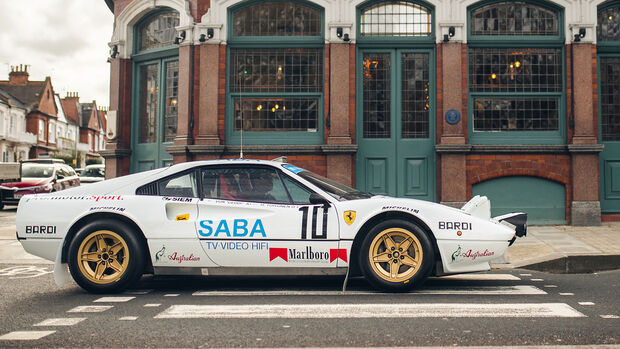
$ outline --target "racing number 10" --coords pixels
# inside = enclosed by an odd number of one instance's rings
[[[313,206],[312,217],[312,232],[311,239],[327,239],[327,230],[328,212],[328,208],[323,207],[323,218],[322,231],[321,235],[317,234],[317,218],[319,206]],[[307,239],[307,229],[308,215],[310,206],[304,206],[298,209],[302,212],[301,239]]]

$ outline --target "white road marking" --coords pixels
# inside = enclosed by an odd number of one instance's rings
[[[555,285],[544,285],[545,288],[556,288],[559,286]]]
[[[51,318],[43,321],[32,326],[72,326],[86,319],[87,318]]]
[[[437,318],[448,317],[455,318],[508,317],[512,318],[537,317],[587,317],[565,303],[528,303],[506,304],[469,303],[465,304],[451,303],[419,303],[417,304],[281,304],[259,305],[174,305],[154,317],[158,319],[201,318]]]
[[[127,302],[136,298],[137,297],[132,296],[126,297],[118,296],[116,297],[110,296],[106,297],[103,297],[93,301],[94,302],[102,303],[107,302]]]
[[[57,331],[14,331],[1,336],[0,335],[0,340],[36,340],[42,338],[51,334],[55,333]]]
[[[559,295],[564,296],[572,296],[575,294],[573,293],[565,292],[567,293],[559,293]]]
[[[448,294],[451,295],[538,295],[547,294],[547,292],[533,286],[527,285],[518,285],[514,286],[488,286],[453,288],[433,288],[419,289],[409,293],[387,293],[367,291],[349,291],[345,292],[337,291],[292,290],[262,291],[198,291],[193,293],[193,296],[333,296],[366,295],[410,296],[423,294],[444,295]]]
[[[532,276],[532,274],[528,273],[522,273],[518,275],[522,276]]]
[[[180,295],[181,294],[165,294],[164,297],[176,297]]]
[[[532,280],[530,281],[539,282],[544,281],[544,279],[534,278],[533,278],[529,280]]]
[[[128,321],[132,321],[137,320],[138,317],[136,316],[127,316],[119,318],[119,320]]]
[[[149,304],[145,304],[144,307],[158,307],[162,305],[159,303],[147,303]]]
[[[86,306],[78,306],[74,308],[67,311],[67,312],[72,313],[90,313],[103,312],[109,309],[113,308],[113,306],[105,305],[107,306],[97,306],[90,305]]]
[[[9,279],[32,278],[52,273],[54,270],[49,270],[45,267],[32,265],[28,266],[13,266],[5,268],[0,269],[0,276],[9,276]]]
[[[521,280],[520,278],[511,274],[458,274],[456,275],[443,276],[438,279],[468,280],[466,281],[494,281],[492,280],[502,281]]]
[[[579,305],[586,306],[591,306],[595,305],[595,303],[587,301],[585,302],[578,302]]]
[[[620,316],[614,315],[600,315],[601,318],[608,319],[616,319],[620,318]]]
[[[149,290],[134,290],[123,292],[126,294],[138,295],[142,295],[147,294],[153,291],[152,289],[147,289]]]

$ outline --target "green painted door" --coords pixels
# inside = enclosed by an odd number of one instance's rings
[[[605,148],[600,155],[601,191],[601,211],[604,213],[620,213],[620,97],[620,55],[599,55],[599,65],[600,89],[599,93],[600,103],[600,129],[601,141]]]
[[[565,213],[566,209],[565,205],[565,188],[562,184],[548,180],[536,177],[515,176],[513,177],[504,177],[488,180],[474,185],[472,189],[472,194],[475,195],[487,196],[491,202],[491,215],[496,216],[513,212],[524,212],[528,214],[528,224],[532,225],[551,224],[566,224]]]
[[[414,50],[394,49],[386,50],[360,50],[358,57],[357,90],[357,134],[359,147],[356,164],[357,186],[362,191],[393,196],[414,198],[435,201],[435,170],[433,101],[434,81],[432,77],[433,55],[432,50]]]
[[[134,117],[132,117],[132,153],[131,172],[138,172],[166,166],[172,164],[172,156],[165,151],[165,147],[171,145],[176,135],[177,122],[178,88],[178,59],[161,59],[136,65],[135,84],[136,88],[135,93]]]

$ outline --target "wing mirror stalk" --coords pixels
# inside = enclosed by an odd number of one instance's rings
[[[311,193],[309,197],[309,200],[311,204],[320,204],[324,206],[324,208],[328,208],[332,206],[331,205],[328,200],[327,200],[323,197],[320,195],[316,193]]]

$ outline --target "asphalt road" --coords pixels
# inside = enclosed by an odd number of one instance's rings
[[[61,287],[54,285],[50,264],[0,264],[0,347],[342,347],[449,346],[577,345],[620,344],[620,298],[617,293],[620,285],[620,271],[586,274],[561,275],[521,270],[499,270],[476,276],[465,275],[454,278],[432,278],[417,291],[405,294],[376,293],[363,279],[351,279],[346,293],[341,293],[342,277],[267,278],[261,277],[144,277],[134,288],[123,294],[107,296],[88,294],[74,284]],[[0,214],[0,224],[11,224],[6,211]]]

